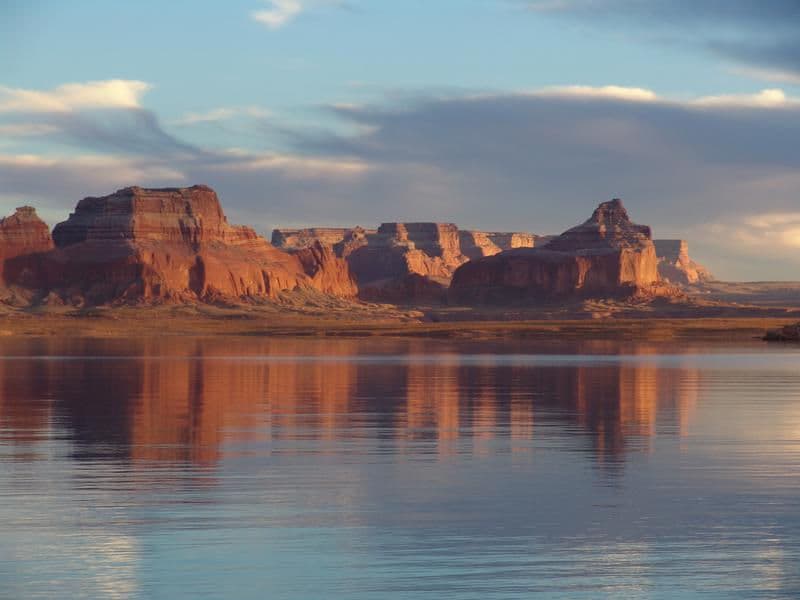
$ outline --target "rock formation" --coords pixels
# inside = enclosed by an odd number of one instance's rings
[[[684,240],[654,240],[658,261],[659,274],[664,281],[677,284],[695,284],[714,280],[710,271],[690,258],[688,250],[688,243]]]
[[[96,304],[117,301],[206,300],[218,298],[275,298],[280,292],[318,287],[329,293],[351,296],[354,290],[343,275],[333,273],[338,268],[346,269],[344,263],[337,265],[326,252],[312,252],[303,260],[274,248],[249,227],[229,225],[215,192],[206,186],[195,186],[188,188],[147,189],[138,187],[126,188],[108,196],[86,198],[80,201],[68,220],[55,226],[53,238],[57,247],[47,258],[47,284],[66,300]]]
[[[586,222],[554,238],[544,247],[515,249],[472,261],[459,268],[454,275],[449,296],[456,302],[500,302],[569,297],[621,297],[660,292],[656,253],[649,227],[632,223],[621,201],[616,199],[601,204]]]
[[[296,251],[295,255],[299,260],[306,275],[310,277],[313,287],[329,295],[348,297],[355,296],[358,291],[355,279],[351,273],[347,262],[335,254],[332,246],[316,241],[311,244]]]
[[[531,247],[549,239],[527,233],[513,232],[491,232],[460,230],[453,224],[428,222],[408,223],[382,223],[378,229],[351,228],[274,229],[272,236],[273,244],[290,252],[297,252],[318,241],[333,245],[336,255],[345,259],[358,282],[361,297],[365,299],[398,302],[430,301],[436,298],[442,298],[455,270],[470,259],[493,255],[505,250],[521,247]]]
[[[295,250],[307,247],[317,242],[333,246],[342,241],[351,229],[349,228],[309,228],[307,229],[274,229],[272,233],[271,242],[275,247],[290,250]]]
[[[53,243],[48,226],[38,217],[34,208],[25,206],[16,209],[14,214],[0,220],[0,286],[4,291],[3,296],[8,299],[7,287],[16,286],[33,290],[42,287],[42,256],[53,248]]]

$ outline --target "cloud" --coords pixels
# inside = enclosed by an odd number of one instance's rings
[[[303,4],[298,0],[266,0],[270,7],[266,9],[255,11],[252,14],[253,19],[265,25],[271,29],[277,29],[282,27],[298,16],[304,9]]]
[[[172,122],[172,124],[181,126],[192,125],[203,123],[213,123],[227,120],[242,116],[250,117],[258,119],[264,119],[274,116],[270,110],[257,106],[249,106],[247,107],[222,107],[216,108],[203,112],[191,112]]]
[[[258,171],[277,170],[284,172],[287,176],[304,179],[319,177],[341,177],[348,178],[360,176],[368,171],[369,167],[367,161],[342,159],[333,159],[322,157],[310,157],[287,154],[269,153],[253,153],[235,149],[231,149],[224,154],[232,160],[212,167],[222,170],[233,171],[247,171],[254,172]]]
[[[598,87],[573,85],[571,86],[561,86],[551,87],[534,93],[535,95],[546,96],[555,96],[592,99],[610,99],[634,102],[652,102],[658,100],[656,93],[650,90],[641,88],[616,86],[612,85]]]
[[[655,30],[673,39],[700,45],[722,57],[756,68],[751,74],[777,72],[786,74],[791,80],[800,75],[800,4],[795,0],[669,0],[657,0],[511,0],[542,16],[578,19],[586,26],[597,28],[613,28],[622,24],[628,34],[633,31]],[[632,22],[636,24],[636,30],[627,26]]]
[[[0,86],[0,113],[14,112],[27,113],[62,113],[85,109],[112,108],[140,108],[140,98],[153,86],[143,81],[114,79],[101,81],[92,81],[84,83],[68,83],[49,91],[33,90]]]
[[[0,154],[0,188],[25,200],[68,210],[80,196],[109,193],[127,185],[180,185],[203,182],[217,189],[233,222],[249,222],[265,233],[272,226],[375,224],[394,220],[450,220],[466,227],[556,233],[586,218],[597,203],[618,196],[625,199],[634,220],[653,225],[657,237],[688,237],[698,258],[717,270],[720,277],[754,276],[758,245],[741,243],[744,230],[764,231],[755,238],[766,244],[771,234],[783,241],[770,247],[774,255],[766,265],[758,263],[758,278],[800,278],[792,240],[797,228],[762,227],[728,218],[732,215],[795,214],[800,192],[800,103],[786,92],[773,88],[748,96],[730,95],[686,99],[661,96],[654,91],[636,87],[575,85],[532,90],[404,94],[371,103],[334,105],[320,122],[333,122],[330,128],[294,128],[284,123],[240,133],[249,144],[263,135],[261,150],[223,149],[191,144],[165,131],[156,114],[144,108],[103,108],[47,113],[4,113],[0,126],[45,124],[49,129],[38,133],[20,129]],[[188,120],[199,123],[246,116],[248,107],[236,107],[195,114]],[[33,139],[47,149],[25,150]]]
[[[746,107],[775,108],[788,107],[794,105],[798,105],[798,100],[787,97],[784,91],[780,89],[766,89],[756,94],[746,94],[728,95],[708,96],[699,98],[693,101],[694,105],[701,106],[734,107]]]
[[[0,154],[0,176],[2,195],[8,199],[4,204],[0,203],[4,215],[21,203],[34,203],[43,214],[52,215],[54,223],[66,216],[77,200],[88,195],[101,195],[133,184],[158,186],[188,184],[187,175],[178,167],[161,164],[156,160],[144,158],[130,158],[102,155],[84,155],[80,156],[58,155],[48,156],[25,154]]]

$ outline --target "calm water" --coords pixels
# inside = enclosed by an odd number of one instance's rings
[[[752,344],[737,347],[661,344],[488,344],[427,341],[223,340],[84,341],[56,340],[0,340],[0,598],[273,598],[277,599],[458,598],[800,598],[800,349]]]

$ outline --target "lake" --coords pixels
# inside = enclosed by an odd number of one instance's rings
[[[800,598],[800,347],[741,344],[587,342],[217,338],[210,339],[110,340],[0,339],[0,598],[22,598],[512,599],[517,598]]]

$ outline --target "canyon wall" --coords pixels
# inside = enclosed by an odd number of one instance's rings
[[[660,292],[656,253],[649,227],[635,224],[630,219],[621,201],[616,199],[600,204],[587,221],[554,238],[542,248],[526,248],[512,250],[469,262],[455,272],[450,290],[450,298],[456,303],[508,302],[566,297],[620,297]]]
[[[187,188],[148,189],[139,187],[126,188],[107,196],[86,198],[80,201],[68,220],[57,225],[52,232],[56,250],[48,256],[46,270],[48,286],[67,301],[97,304],[118,301],[168,301],[275,298],[281,292],[316,288],[327,293],[348,296],[355,292],[354,285],[346,285],[346,277],[329,274],[337,269],[347,270],[346,264],[330,254],[313,253],[305,262],[272,246],[248,227],[229,225],[215,192],[205,185]],[[326,265],[313,265],[314,261],[324,261]]]
[[[53,241],[48,226],[38,217],[34,208],[27,206],[17,208],[13,215],[0,219],[0,298],[9,303],[29,302],[33,290],[43,287],[43,256],[53,249]]]

